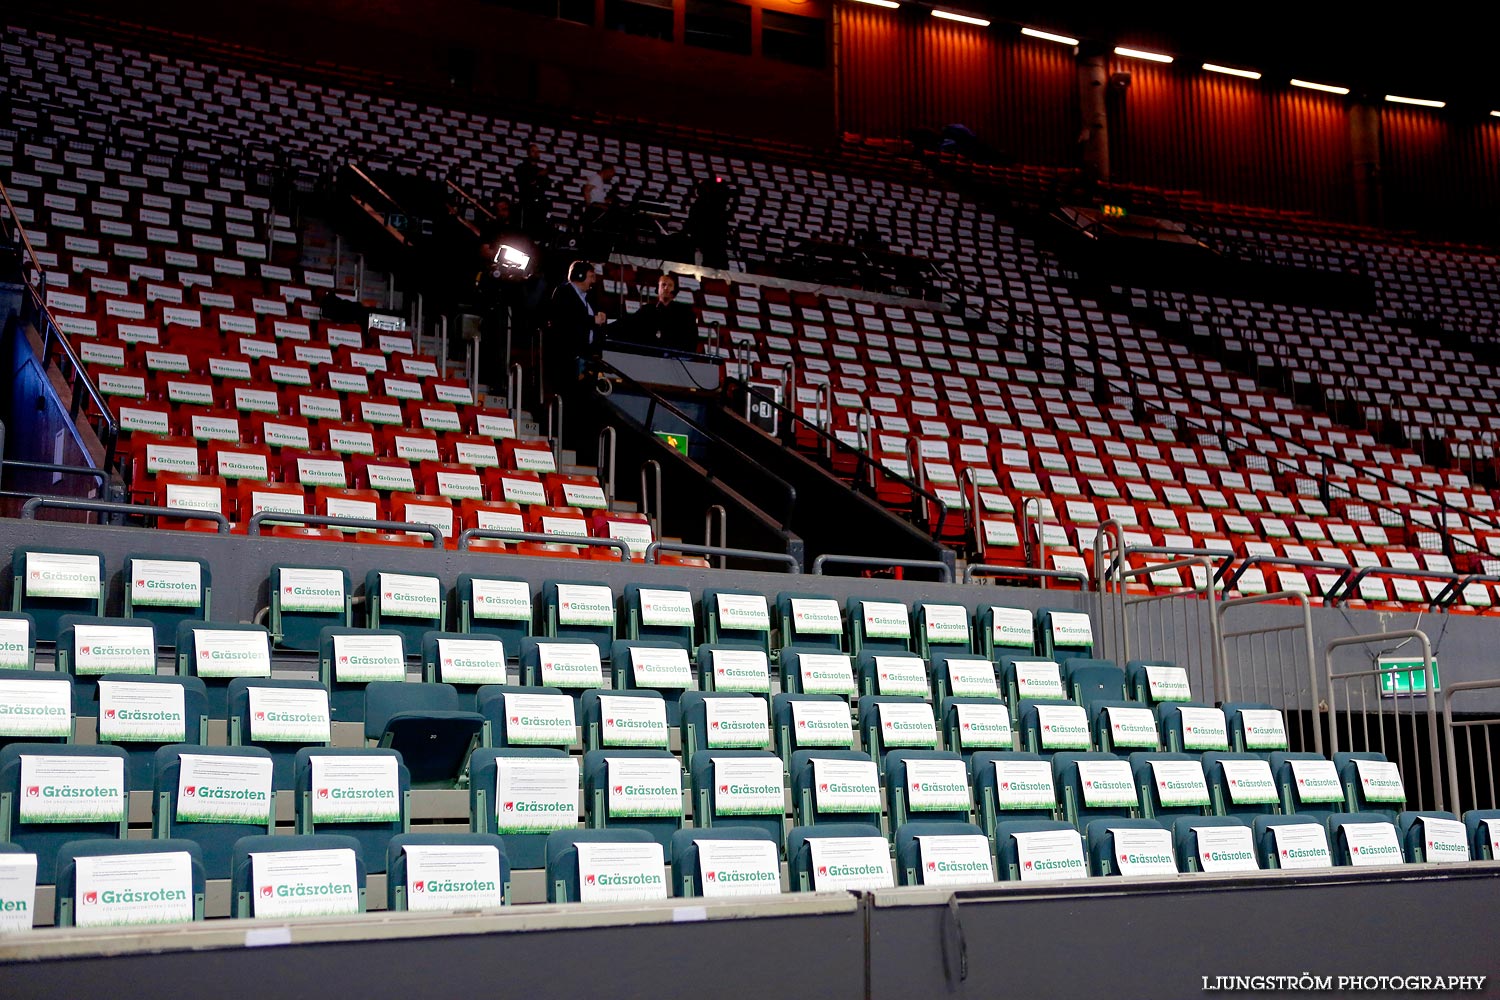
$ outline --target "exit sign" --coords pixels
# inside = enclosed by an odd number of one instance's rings
[[[1414,695],[1425,695],[1427,691],[1427,681],[1424,661],[1420,658],[1408,658],[1397,656],[1387,656],[1379,658],[1379,666],[1382,671],[1379,675],[1381,694],[1387,697]],[[1440,691],[1440,680],[1437,659],[1433,663],[1432,691]]]
[[[685,434],[669,432],[657,431],[656,436],[663,440],[667,445],[685,456],[688,455],[688,436]]]

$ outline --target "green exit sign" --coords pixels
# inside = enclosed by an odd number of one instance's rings
[[[656,436],[663,440],[666,444],[685,456],[688,455],[688,435],[679,433],[656,431]]]
[[[1420,658],[1407,658],[1396,656],[1388,656],[1379,658],[1379,666],[1382,671],[1379,675],[1382,696],[1393,697],[1404,695],[1425,695],[1427,691],[1427,679],[1424,661]],[[1432,691],[1440,691],[1440,680],[1437,660],[1433,659]]]

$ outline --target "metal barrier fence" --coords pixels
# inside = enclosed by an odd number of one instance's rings
[[[1443,688],[1442,721],[1450,807],[1457,815],[1471,809],[1500,809],[1500,795],[1497,791],[1497,766],[1496,749],[1500,742],[1500,714],[1484,714],[1467,717],[1455,716],[1454,703],[1470,692],[1500,688],[1500,677],[1481,680],[1455,683]]]
[[[1442,755],[1430,640],[1421,630],[1407,629],[1381,633],[1341,637],[1326,644],[1323,656],[1329,731],[1329,756],[1341,752],[1377,752],[1396,763],[1405,781],[1407,809],[1445,809]],[[1410,666],[1379,666],[1334,672],[1335,652],[1341,648],[1383,645],[1402,639],[1415,641],[1420,648],[1425,690],[1417,692],[1410,680]],[[1408,690],[1402,692],[1400,678],[1404,673]],[[1389,690],[1381,681],[1390,676]]]
[[[1324,753],[1324,740],[1311,609],[1307,596],[1289,591],[1221,600],[1218,606],[1219,639],[1225,674],[1224,701],[1273,704],[1283,709],[1290,751]],[[1287,621],[1256,627],[1230,629],[1226,621],[1236,611],[1250,606],[1288,605]]]

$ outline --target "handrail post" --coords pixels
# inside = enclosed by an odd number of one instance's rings
[[[617,432],[611,424],[600,429],[596,469],[603,484],[606,500],[612,503],[615,498],[616,454]]]

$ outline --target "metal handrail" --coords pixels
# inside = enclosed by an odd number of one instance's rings
[[[872,457],[869,453],[850,448],[827,430],[806,419],[796,412],[795,408],[778,403],[771,396],[739,380],[726,380],[726,390],[731,383],[737,383],[748,393],[764,401],[787,416],[793,427],[798,424],[808,427],[824,444],[826,454],[831,459],[834,448],[852,452],[858,461],[879,472],[889,479],[931,502],[939,512],[937,522],[930,532],[933,537],[940,537],[947,515],[947,508],[938,497],[908,477],[899,475]],[[825,417],[831,427],[832,418],[830,393],[825,406],[820,395],[815,404],[819,417]],[[908,456],[909,468],[919,469],[921,463]],[[820,394],[826,384],[821,383],[813,389]]]
[[[813,575],[823,575],[823,568],[827,565],[832,564],[877,567],[896,566],[923,569],[936,569],[940,575],[939,583],[953,583],[953,570],[946,562],[939,560],[876,557],[825,553],[815,558],[811,571]]]
[[[787,566],[789,574],[801,574],[801,566],[796,557],[786,553],[692,544],[683,542],[659,540],[647,546],[645,560],[648,564],[656,564],[656,553],[665,550],[692,555],[719,556],[735,558],[750,559],[781,563]]]
[[[41,362],[44,368],[48,363],[54,340],[75,372],[75,384],[81,385],[104,424],[105,469],[113,466],[119,430],[118,419],[95,383],[73,345],[58,325],[45,301],[46,273],[16,212],[3,183],[0,183],[0,198],[4,204],[11,227],[19,238],[31,266],[37,272],[38,284],[25,283],[33,304],[43,321],[43,342]],[[75,389],[70,415],[76,420],[80,402]]]
[[[111,473],[106,470],[85,466],[72,466],[59,464],[6,459],[0,461],[0,469],[17,469],[27,471],[51,472],[66,475],[73,475],[94,478],[106,483],[111,479]],[[3,441],[3,429],[0,429],[0,441]]]
[[[1500,678],[1488,678],[1480,680],[1458,682],[1445,685],[1442,690],[1442,713],[1448,786],[1453,802],[1453,813],[1461,816],[1460,788],[1452,703],[1454,695],[1468,691],[1500,688]],[[1471,785],[1473,777],[1473,765],[1471,761]]]
[[[608,371],[634,390],[647,397],[651,404],[642,425],[650,433],[654,408],[661,407],[681,420],[705,439],[722,448],[726,449],[747,468],[755,468],[759,465],[746,453],[706,427],[672,402],[646,386],[614,365],[601,359],[592,359],[591,364],[598,368]],[[784,528],[789,524],[797,503],[797,491],[791,484],[773,477],[766,477],[768,482],[780,488],[786,498],[784,511],[779,514],[779,527]],[[708,479],[713,480],[719,478],[712,469],[704,469]]]
[[[360,518],[350,516],[322,515],[264,510],[253,515],[247,525],[247,535],[253,537],[260,536],[262,526],[269,522],[283,523],[287,522],[319,527],[324,526],[358,528],[379,531],[428,534],[433,540],[432,548],[443,547],[443,535],[440,529],[431,524]]]
[[[1460,574],[1432,570],[1408,569],[1385,566],[1369,566],[1361,568],[1342,582],[1342,586],[1331,590],[1325,596],[1325,601],[1335,604],[1357,593],[1357,586],[1363,579],[1373,576],[1390,576],[1408,578],[1445,580],[1449,582],[1439,596],[1445,595],[1453,590],[1453,586],[1462,578]],[[1428,605],[1435,609],[1442,607],[1439,598],[1431,598]]]
[[[94,513],[193,520],[206,520],[215,522],[218,534],[229,534],[231,525],[227,517],[216,511],[143,505],[97,500],[34,496],[23,504],[19,518],[26,520],[35,520],[37,511],[43,508],[89,512]]]
[[[1438,607],[1446,609],[1457,603],[1463,592],[1472,583],[1500,583],[1500,575],[1486,574],[1470,574],[1461,577],[1447,587],[1433,599],[1433,604]]]
[[[1315,706],[1318,695],[1318,680],[1311,613],[1311,605],[1307,595],[1291,591],[1278,591],[1260,595],[1250,595],[1218,601],[1220,660],[1222,665],[1225,701],[1233,697],[1229,681],[1227,645],[1228,640],[1242,637],[1246,633],[1226,632],[1223,626],[1223,619],[1227,612],[1235,608],[1261,604],[1290,602],[1299,606],[1304,634],[1309,686],[1308,693],[1309,699]],[[1323,737],[1322,728],[1314,717],[1312,729],[1315,752],[1323,757]]]
[[[963,583],[973,583],[974,578],[979,576],[1004,578],[1010,576],[1040,577],[1046,579],[1062,579],[1077,580],[1081,585],[1082,591],[1086,593],[1090,590],[1087,574],[1082,571],[1009,566],[994,564],[969,564],[965,567]]]
[[[1333,673],[1333,653],[1339,647],[1383,643],[1396,639],[1416,639],[1421,647],[1426,686],[1426,700],[1425,713],[1428,720],[1431,774],[1434,796],[1434,808],[1439,811],[1444,810],[1444,801],[1441,765],[1439,759],[1439,735],[1433,685],[1434,677],[1431,642],[1426,634],[1418,629],[1403,629],[1388,632],[1350,636],[1333,639],[1324,648],[1324,673],[1327,684],[1326,696],[1330,738],[1330,757],[1339,752],[1338,739],[1338,721],[1335,703],[1334,681],[1364,676],[1375,676],[1399,672],[1405,668],[1395,667],[1353,671],[1337,674]]]
[[[596,468],[608,501],[614,501],[615,495],[617,431],[612,425],[606,425],[600,429],[597,448],[598,454]]]
[[[631,558],[628,543],[617,539],[596,538],[588,536],[577,536],[478,528],[470,528],[460,534],[457,545],[459,551],[468,551],[470,541],[474,539],[492,539],[504,541],[519,541],[615,548],[621,552],[621,562],[629,562]]]
[[[1324,569],[1334,571],[1341,574],[1331,590],[1335,593],[1346,577],[1357,570],[1351,565],[1320,560],[1311,560],[1277,556],[1255,555],[1242,560],[1237,564],[1227,561],[1215,574],[1216,579],[1223,579],[1225,591],[1232,591],[1247,570],[1258,565],[1273,565],[1309,569]],[[1232,565],[1235,572],[1225,577]]]
[[[654,459],[649,459],[642,463],[640,470],[641,513],[645,514],[652,526],[654,534],[661,535],[662,479],[662,471],[660,463]],[[653,470],[653,475],[649,480],[655,484],[654,494],[648,490],[648,470]]]

